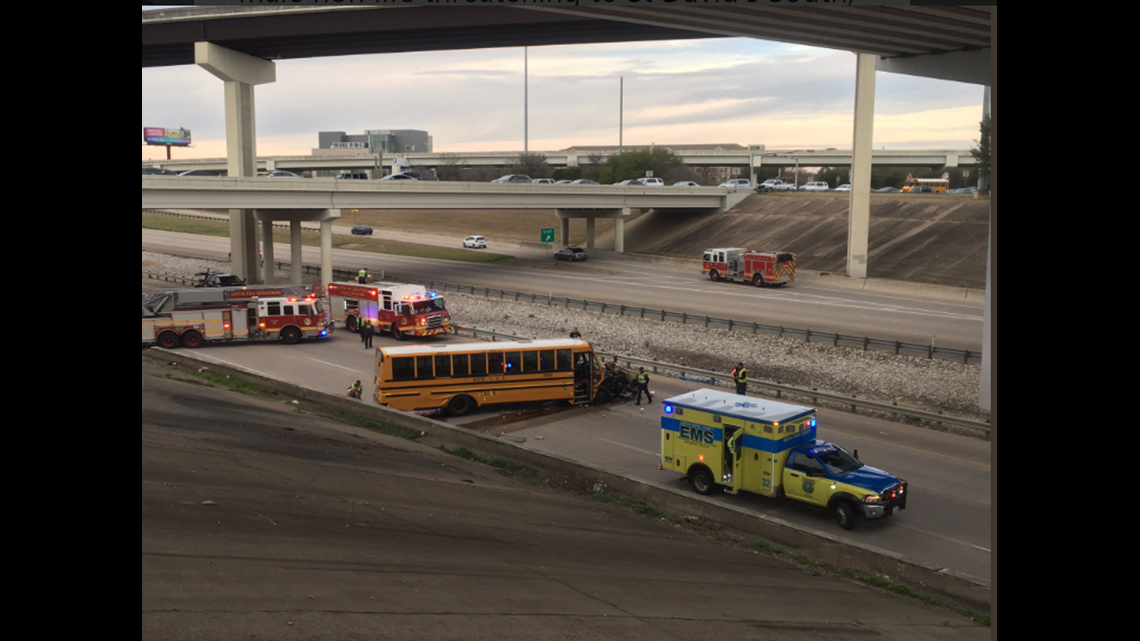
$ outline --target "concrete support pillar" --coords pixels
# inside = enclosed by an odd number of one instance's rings
[[[617,253],[624,253],[624,216],[630,215],[629,214],[627,209],[623,211],[623,215],[615,218],[614,237],[614,251]]]
[[[230,177],[257,177],[256,164],[254,85],[275,82],[275,64],[207,42],[196,42],[194,46],[195,63],[224,82],[224,93],[227,146],[227,172]],[[253,210],[236,209],[230,211],[231,253],[231,270],[252,284],[259,282],[257,267],[257,231]]]
[[[876,56],[872,54],[857,54],[856,85],[852,159],[847,267],[847,276],[862,279],[867,278],[867,269],[869,238],[869,213],[872,154]]]
[[[592,216],[587,218],[587,250],[595,250],[595,217]]]
[[[559,239],[562,246],[570,246],[569,223],[569,218],[560,218],[560,235]]]
[[[302,239],[302,226],[300,220],[292,220],[290,226],[290,244],[291,256],[292,278],[290,279],[292,283],[303,283]]]
[[[321,271],[321,280],[323,287],[327,289],[328,284],[333,281],[332,262],[331,220],[327,219],[320,222]]]
[[[266,284],[273,284],[275,280],[275,262],[273,248],[273,223],[272,219],[263,219],[261,220],[262,268],[262,282]]]

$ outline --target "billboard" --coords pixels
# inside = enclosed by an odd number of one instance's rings
[[[144,127],[144,140],[146,144],[157,145],[172,145],[189,146],[191,143],[191,131],[183,128],[173,129],[169,129],[150,127]]]

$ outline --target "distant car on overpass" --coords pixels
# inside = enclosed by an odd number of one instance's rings
[[[282,170],[277,170],[267,173],[263,177],[269,178],[303,178],[300,175],[293,172]]]
[[[506,175],[491,181],[493,183],[531,183],[532,179],[528,176],[519,174],[513,174],[509,175]]]
[[[163,168],[151,167],[142,167],[142,175],[179,175],[178,173],[168,169]]]

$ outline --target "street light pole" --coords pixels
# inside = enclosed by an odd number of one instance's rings
[[[624,103],[624,76],[620,77],[619,92],[619,154],[623,154],[623,125]]]
[[[528,141],[528,48],[524,46],[524,152],[529,152]]]

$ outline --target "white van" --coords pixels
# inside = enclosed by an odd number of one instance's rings
[[[664,183],[662,179],[657,177],[647,177],[639,179],[641,185],[655,187],[663,187]]]
[[[830,191],[829,183],[817,181],[815,182],[809,182],[799,188],[804,191],[819,191],[823,192]]]

